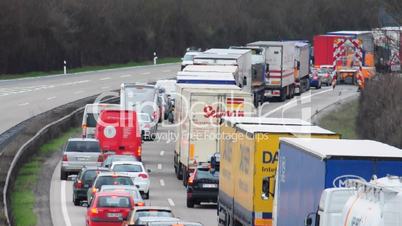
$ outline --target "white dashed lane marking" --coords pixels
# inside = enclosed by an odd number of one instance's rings
[[[50,97],[48,97],[47,100],[51,100],[57,98],[54,96]]]
[[[25,106],[30,104],[27,102],[18,104],[20,106]]]
[[[112,78],[108,77],[103,77],[105,78],[98,79],[102,81],[106,80],[110,80]]]
[[[175,205],[175,204],[171,198],[170,199],[169,197],[168,202],[171,207],[174,207]]]
[[[165,183],[163,179],[160,179],[160,184],[163,188],[165,185]]]

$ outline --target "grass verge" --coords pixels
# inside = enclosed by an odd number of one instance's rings
[[[358,136],[356,132],[356,120],[358,112],[358,100],[353,100],[353,101],[343,104],[339,107],[325,115],[319,120],[318,124],[322,127],[337,133],[341,134],[343,139],[358,139]]]
[[[99,66],[88,66],[77,68],[68,69],[68,73],[76,73],[90,71],[94,71],[108,69],[113,69],[127,67],[141,66],[152,65],[154,61],[144,61],[140,62],[131,62],[124,64],[115,64]],[[62,70],[58,70],[56,71],[51,71],[45,72],[39,71],[31,72],[20,74],[6,74],[0,75],[0,80],[14,79],[30,77],[35,77],[51,75],[60,74],[64,72]],[[176,63],[181,61],[181,59],[179,58],[175,58],[171,57],[173,58],[162,58],[157,61],[158,64],[172,63]]]
[[[29,162],[25,163],[19,171],[15,183],[13,191],[11,195],[11,205],[13,216],[15,220],[15,225],[20,226],[35,226],[37,223],[37,217],[34,211],[35,203],[35,198],[34,187],[36,186],[41,169],[41,167],[45,161],[47,157],[57,151],[61,148],[68,138],[69,138],[80,132],[80,128],[73,128],[64,133],[58,137],[41,146],[37,153]]]

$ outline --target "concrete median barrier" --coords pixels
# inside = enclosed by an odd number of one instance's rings
[[[82,115],[85,104],[93,103],[97,96],[91,96],[53,109],[35,116],[22,122],[0,135],[0,189],[3,193],[0,197],[0,225],[14,225],[14,220],[10,205],[10,195],[14,185],[14,180],[21,166],[25,163],[38,151],[40,146],[71,128],[79,126],[82,121]],[[110,98],[102,102],[115,103],[119,101],[118,98]]]

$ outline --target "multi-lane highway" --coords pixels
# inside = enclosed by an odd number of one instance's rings
[[[0,81],[0,110],[3,114],[0,118],[0,134],[22,121],[40,113],[76,100],[111,90],[119,89],[121,83],[125,81],[140,82],[148,82],[155,81],[159,79],[174,77],[176,72],[179,68],[179,64],[169,64],[165,65],[149,66],[106,70],[102,71],[63,75],[3,81]]]
[[[146,204],[165,206],[170,206],[178,217],[188,220],[197,221],[202,223],[207,226],[212,226],[217,225],[216,205],[211,204],[193,209],[186,208],[186,194],[181,182],[177,180],[174,174],[173,161],[174,141],[170,139],[164,139],[170,136],[159,136],[163,138],[153,142],[145,142],[143,148],[143,159],[146,167],[152,170],[151,177],[151,186],[150,199]],[[337,86],[335,90],[328,87],[318,90],[311,91],[284,103],[276,102],[272,103],[268,103],[258,109],[263,116],[282,117],[302,118],[307,120],[318,111],[340,100],[356,95],[356,87],[350,86]],[[53,223],[56,226],[73,226],[85,225],[85,217],[86,207],[75,207],[72,202],[72,182],[66,181],[60,181],[59,170],[58,166],[54,172],[51,183],[50,206]],[[174,128],[169,128],[162,126],[158,133],[163,134],[174,133]],[[126,81],[135,81],[134,78],[127,78]]]

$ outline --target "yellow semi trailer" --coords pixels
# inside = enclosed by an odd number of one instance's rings
[[[272,226],[272,217],[273,203],[275,192],[275,180],[278,157],[279,139],[282,137],[299,137],[328,138],[339,139],[340,135],[317,126],[305,125],[263,125],[222,123],[220,130],[220,155],[221,153],[220,166],[219,199],[218,203],[219,225],[230,226]]]

